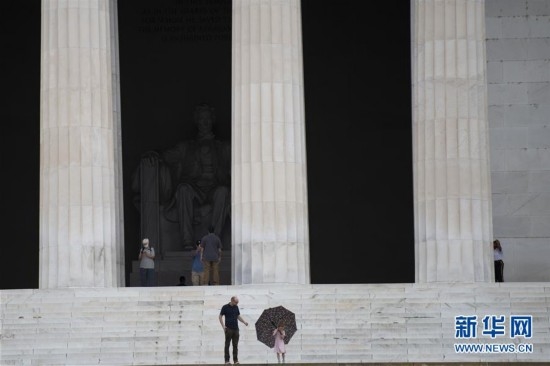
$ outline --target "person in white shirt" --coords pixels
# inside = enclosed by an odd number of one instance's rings
[[[139,254],[140,268],[140,276],[141,286],[154,286],[155,262],[154,264],[155,253],[154,248],[150,247],[148,238],[144,238],[142,242],[142,247]]]
[[[503,258],[503,253],[501,245],[499,240],[494,240],[493,244],[494,254],[495,279],[495,282],[504,282],[503,279],[503,269],[504,265]]]

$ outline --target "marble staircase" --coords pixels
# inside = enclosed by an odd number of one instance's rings
[[[454,283],[432,284],[296,285],[284,284],[264,285],[179,287],[77,288],[42,290],[0,290],[1,314],[0,365],[142,365],[219,364],[223,362],[223,334],[218,319],[219,309],[233,295],[239,295],[241,315],[250,323],[248,327],[241,326],[239,349],[240,361],[244,364],[259,364],[276,363],[276,357],[272,350],[257,341],[254,323],[265,308],[282,305],[295,312],[298,330],[287,346],[287,364],[322,363],[326,364],[459,362],[464,363],[508,362],[547,362],[550,358],[550,283],[454,284]],[[455,353],[455,315],[476,315],[480,318],[488,314],[503,315],[533,315],[533,338],[521,339],[479,337],[466,343],[532,343],[532,353],[488,353],[466,354]]]

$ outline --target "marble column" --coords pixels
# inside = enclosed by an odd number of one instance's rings
[[[304,110],[303,69],[301,31],[300,0],[233,0],[232,53],[232,276],[233,284],[287,283],[307,285],[310,281],[308,218]]]
[[[492,235],[492,224],[486,89],[485,27],[484,0],[414,0],[413,7],[414,36],[412,41],[413,55],[413,154],[414,168],[416,282],[493,282]]]
[[[124,264],[123,241],[121,145],[120,124],[116,0],[71,1],[42,0],[40,161],[40,277],[39,288],[88,287],[109,287],[124,286]]]

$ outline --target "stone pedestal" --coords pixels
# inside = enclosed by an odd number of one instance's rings
[[[413,5],[413,142],[415,221],[416,282],[458,281],[463,282],[493,282],[491,193],[490,188],[486,85],[485,30],[484,0],[414,0]]]
[[[305,139],[300,1],[296,0],[233,0],[232,58],[232,236],[233,254],[232,258],[233,284],[285,283],[306,284],[310,282]]]
[[[124,285],[124,261],[123,246],[120,120],[119,103],[116,0],[77,1],[43,0],[42,7],[40,170],[40,288],[79,287],[111,287]]]

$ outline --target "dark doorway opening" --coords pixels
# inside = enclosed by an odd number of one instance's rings
[[[118,4],[121,93],[125,240],[126,286],[136,285],[136,261],[141,243],[140,224],[140,213],[135,203],[134,174],[142,155],[149,151],[161,151],[172,148],[179,143],[196,137],[197,129],[193,121],[194,106],[205,102],[215,108],[216,120],[213,131],[218,140],[231,141],[231,0],[190,1],[186,0],[121,0]],[[177,285],[180,274],[190,279],[190,258],[180,253],[171,258],[167,248],[161,257],[157,255],[157,268],[171,272],[157,278],[159,285]]]
[[[313,283],[414,283],[414,252],[410,44],[410,1],[380,1],[370,2],[351,0],[338,1],[302,0],[303,40],[310,239],[311,278]]]

